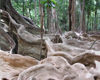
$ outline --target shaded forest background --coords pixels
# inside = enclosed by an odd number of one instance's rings
[[[72,25],[76,31],[79,31],[79,27],[81,26],[80,24],[81,22],[82,8],[83,3],[85,7],[84,10],[85,23],[83,23],[85,27],[86,31],[95,31],[100,30],[100,2],[99,0],[51,0],[49,1],[51,2],[47,2],[50,0],[41,0],[42,1],[36,0],[12,0],[12,4],[15,9],[22,15],[28,17],[33,20],[34,24],[35,23],[39,28],[41,23],[40,21],[41,13],[40,9],[41,5],[42,4],[44,16],[44,26],[47,31],[48,29],[50,20],[49,21],[48,23],[48,18],[51,19],[49,18],[51,17],[47,15],[50,15],[50,14],[47,7],[49,6],[51,9],[51,14],[54,14],[50,16],[53,16],[54,16],[54,17],[51,21],[51,23],[52,23],[56,22],[57,19],[57,25],[61,28],[62,31],[68,31],[72,29],[70,29],[71,25],[70,21],[71,7],[71,3],[73,7],[72,6],[73,11],[72,9],[72,15],[74,12],[74,18],[72,17],[73,20],[75,17],[75,23],[76,24]],[[56,16],[56,17],[55,19],[55,14]],[[82,2],[85,1],[84,3]],[[73,22],[71,23],[73,24]]]

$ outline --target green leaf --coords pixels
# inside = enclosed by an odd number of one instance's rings
[[[58,3],[54,0],[52,0],[50,1],[54,4]]]
[[[41,0],[40,3],[42,4],[46,4],[47,2],[47,0]]]

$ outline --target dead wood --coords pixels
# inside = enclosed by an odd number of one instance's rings
[[[93,41],[93,42],[89,49],[92,49],[93,45],[95,44],[97,40]]]

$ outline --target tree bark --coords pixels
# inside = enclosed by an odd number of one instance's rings
[[[61,30],[58,24],[58,19],[57,15],[56,10],[55,8],[52,8],[52,27],[51,25],[53,33],[61,33]]]
[[[97,9],[98,3],[97,5],[98,1],[99,0],[96,0],[95,14],[94,25],[94,29],[96,32],[97,28]]]
[[[76,0],[69,0],[69,31],[72,31],[70,30],[75,31],[75,25],[76,27],[75,20],[75,10]]]
[[[37,4],[37,0],[33,1],[35,2],[34,7],[35,11],[34,9],[35,13],[35,22],[37,25],[37,19],[38,21],[37,16],[37,6],[36,8]]]
[[[40,61],[42,57],[41,58],[42,52],[43,40],[43,36],[44,30],[43,32],[44,24],[44,15],[43,6],[40,2],[40,0],[39,0],[39,4],[40,12],[40,18],[41,30],[41,44],[40,48],[41,46],[40,55]]]
[[[48,33],[54,33],[52,34],[61,33],[61,30],[59,26],[58,25],[57,17],[56,10],[53,8],[48,6],[47,9],[47,23]],[[48,4],[49,6],[49,3]]]
[[[90,11],[87,12],[87,33],[89,29],[88,28],[90,25],[89,26],[90,18]]]
[[[80,32],[85,33],[86,33],[86,29],[85,18],[85,0],[81,0],[83,1],[81,2],[80,3],[81,10],[79,11],[81,11],[80,20]]]
[[[23,15],[24,17],[25,10],[24,6],[25,8],[25,1],[23,0],[23,7],[22,11],[23,9],[22,13],[23,11]]]
[[[72,22],[71,21],[71,12],[72,4],[72,0],[69,0],[69,31],[71,31]]]
[[[51,23],[53,22],[51,20],[52,16],[52,9],[49,7],[47,7],[47,23],[48,33],[52,33]]]

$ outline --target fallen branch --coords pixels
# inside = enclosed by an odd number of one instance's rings
[[[95,40],[92,44],[89,49],[92,49],[93,45],[95,44],[97,40]]]

